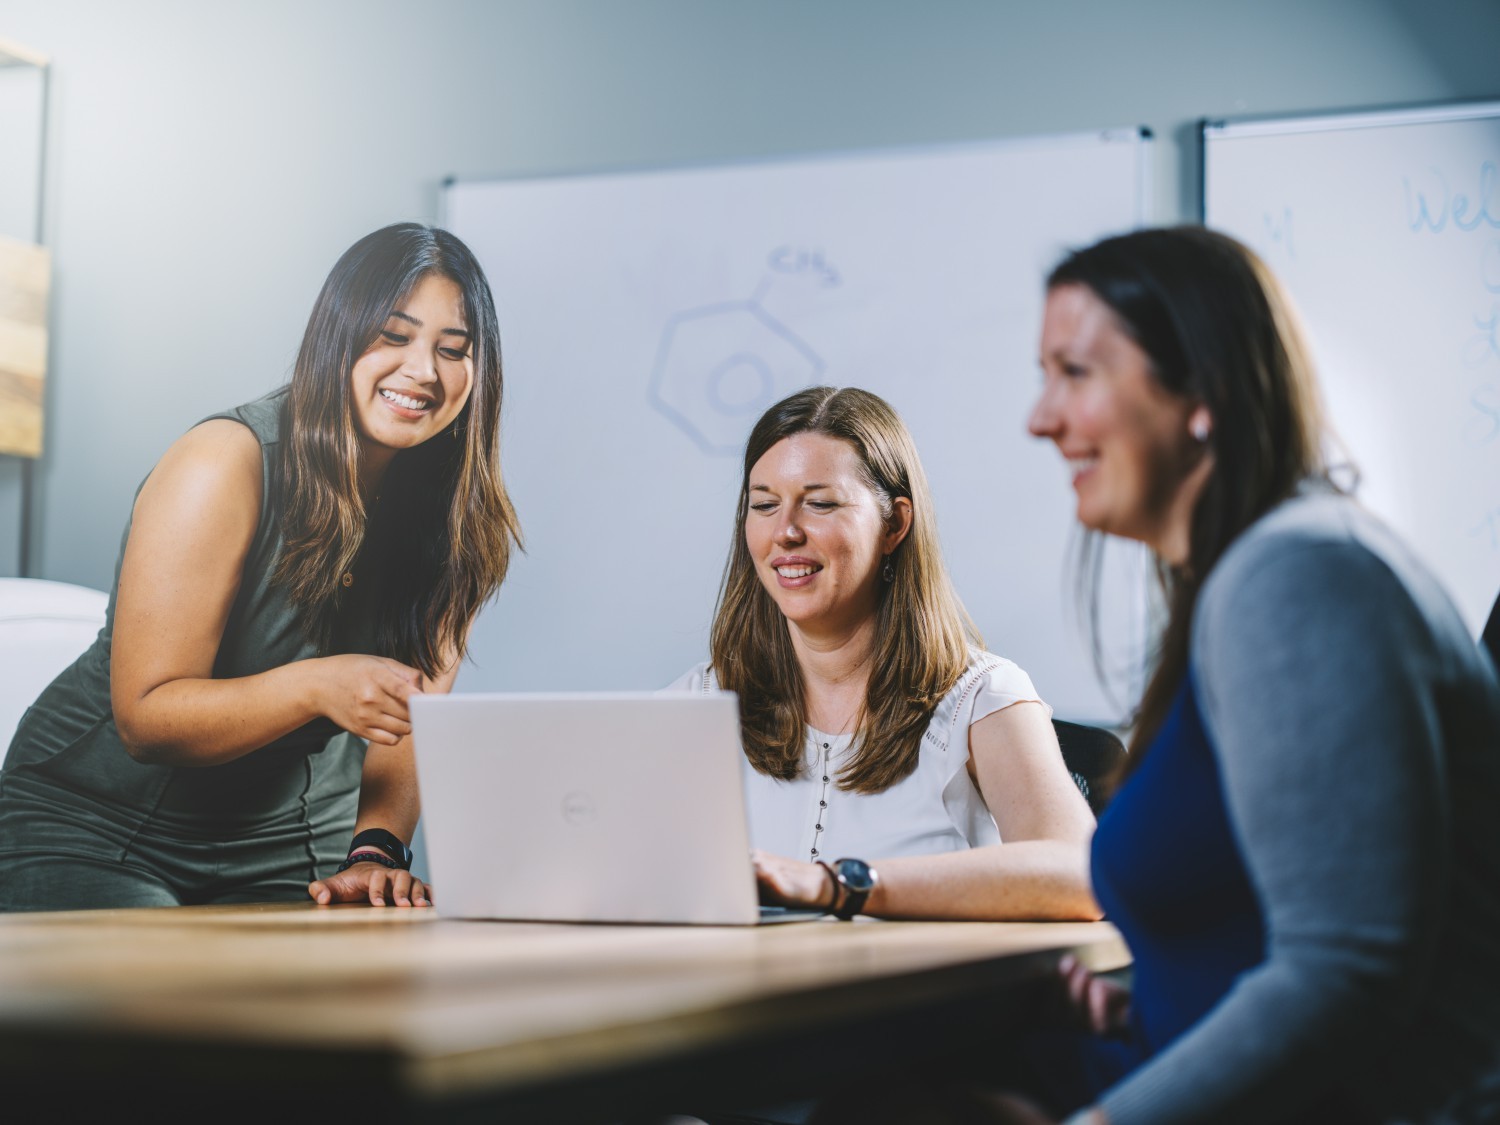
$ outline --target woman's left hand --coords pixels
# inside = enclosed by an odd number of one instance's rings
[[[1061,994],[1058,998],[1062,1010],[1064,1023],[1103,1036],[1125,1036],[1130,1029],[1131,1006],[1131,992],[1123,986],[1093,974],[1073,954],[1065,954],[1060,958],[1057,968]]]
[[[432,904],[431,888],[408,871],[388,868],[378,863],[366,862],[356,864],[330,877],[312,882],[308,889],[310,896],[321,905],[343,902],[368,902],[375,906],[393,905],[426,907]]]
[[[794,860],[755,849],[750,854],[763,901],[770,905],[817,908],[831,910],[837,898],[837,889],[828,870],[818,864]]]

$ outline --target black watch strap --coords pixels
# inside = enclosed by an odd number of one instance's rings
[[[401,839],[388,831],[380,828],[371,828],[360,832],[354,836],[349,849],[350,854],[361,848],[375,848],[392,862],[385,865],[409,871],[414,854]]]

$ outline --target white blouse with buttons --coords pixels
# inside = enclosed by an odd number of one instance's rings
[[[849,755],[853,737],[807,729],[804,770],[797,778],[786,782],[758,773],[747,760],[743,761],[751,845],[774,854],[813,861],[852,856],[871,860],[955,851],[1000,842],[998,829],[967,769],[970,756],[968,730],[977,721],[1021,701],[1041,702],[1028,675],[1013,662],[986,652],[971,649],[969,666],[936,708],[923,737],[916,770],[889,788],[873,795],[839,789],[837,772]],[[669,690],[701,692],[719,690],[711,668],[702,663],[673,684]]]

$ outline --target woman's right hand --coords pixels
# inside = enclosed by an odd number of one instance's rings
[[[388,658],[349,654],[317,659],[317,709],[344,730],[372,743],[393,745],[411,733],[408,703],[410,695],[422,691],[422,675],[420,671]]]
[[[829,869],[818,864],[800,861],[753,849],[751,857],[762,900],[765,904],[801,908],[832,909],[838,898],[838,888]]]
[[[366,902],[374,906],[384,906],[388,903],[402,907],[428,907],[432,905],[432,889],[408,871],[388,868],[376,863],[360,863],[310,884],[307,891],[319,905],[353,902]]]

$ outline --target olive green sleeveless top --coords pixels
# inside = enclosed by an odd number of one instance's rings
[[[137,763],[125,749],[113,719],[110,697],[110,651],[119,573],[117,565],[105,623],[93,645],[46,689],[21,722],[0,774],[0,850],[53,851],[123,859],[148,838],[156,848],[176,842],[189,845],[253,838],[279,840],[307,852],[312,837],[343,838],[353,823],[365,744],[321,718],[227,764],[203,767],[180,767]],[[214,678],[240,677],[321,655],[302,630],[285,590],[271,581],[282,546],[280,531],[283,491],[277,453],[286,388],[214,417],[237,420],[255,433],[262,447],[263,496],[260,518],[214,664]],[[368,623],[345,630],[337,652],[372,651]]]

